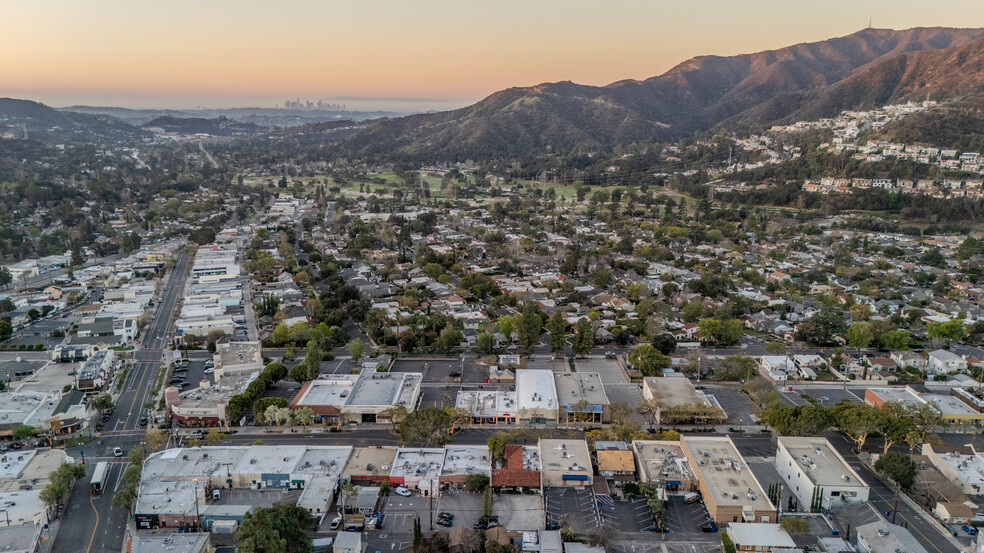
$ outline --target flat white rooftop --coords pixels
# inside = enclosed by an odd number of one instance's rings
[[[489,451],[487,445],[447,445],[445,449],[445,455],[442,476],[479,474],[491,475],[491,465]]]
[[[756,510],[770,510],[774,508],[761,486],[731,441],[729,437],[693,437],[685,435],[680,439],[698,465],[694,469],[714,495],[715,502],[719,505],[744,507],[749,506]]]
[[[541,439],[539,443],[542,471],[584,471],[588,473],[592,471],[591,459],[586,442],[581,440]]]
[[[445,453],[444,448],[399,448],[390,475],[392,477],[414,477],[423,478],[440,476],[443,466]]]
[[[526,370],[517,370],[516,377],[516,391],[519,410],[547,409],[558,410],[558,403],[553,372],[545,370]]]
[[[859,476],[840,456],[831,446],[826,438],[808,437],[778,437],[779,445],[787,450],[800,471],[805,474],[815,485],[823,487],[828,486],[835,487],[855,486],[866,487],[865,483]]]

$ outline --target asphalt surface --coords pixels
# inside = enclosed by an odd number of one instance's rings
[[[74,483],[52,550],[55,553],[76,553],[82,551],[89,553],[120,552],[128,517],[127,511],[112,507],[112,498],[126,465],[113,456],[113,447],[120,447],[126,452],[139,444],[145,431],[139,424],[140,417],[147,412],[143,405],[150,399],[150,391],[155,385],[163,353],[167,343],[176,304],[182,295],[189,268],[187,255],[182,252],[166,282],[167,289],[157,306],[155,318],[144,332],[139,346],[134,355],[134,362],[117,402],[117,406],[100,437],[86,445],[69,451],[70,455],[82,457],[87,464],[87,477]],[[112,462],[104,493],[100,495],[90,495],[89,490],[90,480],[95,464],[100,461]]]
[[[118,487],[127,462],[110,462],[104,492],[96,496],[89,492],[90,480],[96,463],[90,462],[87,467],[86,477],[75,482],[58,531],[52,545],[51,553],[77,553],[81,551],[88,553],[119,553],[124,538],[127,519],[125,511],[112,508],[112,496]]]

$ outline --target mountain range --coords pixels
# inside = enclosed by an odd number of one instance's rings
[[[470,106],[450,111],[374,119],[311,124],[310,120],[297,120],[290,130],[264,129],[265,116],[246,113],[253,108],[230,110],[230,118],[185,118],[186,113],[75,107],[87,113],[54,109],[26,100],[0,99],[0,137],[18,138],[26,131],[34,138],[62,141],[141,138],[148,135],[145,127],[161,127],[179,132],[205,132],[219,136],[276,135],[307,143],[333,144],[337,154],[426,161],[484,159],[554,152],[604,152],[619,144],[670,140],[694,134],[759,130],[775,124],[831,116],[846,109],[868,108],[901,101],[940,100],[951,106],[944,116],[966,128],[979,128],[984,122],[978,108],[984,95],[984,29],[918,28],[898,31],[868,28],[843,37],[736,56],[701,56],[685,61],[660,75],[643,80],[623,80],[603,86],[582,85],[567,81],[501,90]],[[931,114],[923,116],[916,127],[895,126],[895,135],[933,129]],[[144,124],[142,129],[118,118]]]
[[[943,100],[984,92],[984,29],[918,28],[905,30],[867,29],[842,37],[738,56],[701,56],[686,61],[657,76],[642,81],[626,80],[603,86],[587,86],[565,81],[499,91],[471,106],[452,111],[367,122],[361,130],[343,144],[350,155],[370,154],[439,159],[485,158],[547,152],[606,150],[620,143],[671,139],[696,133],[761,127],[784,121],[834,115],[841,110],[873,106],[895,101],[932,99]]]

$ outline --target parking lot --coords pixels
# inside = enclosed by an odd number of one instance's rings
[[[432,387],[423,387],[421,390],[421,398],[418,408],[434,407],[438,408],[453,407],[458,387],[449,388],[441,387]]]
[[[507,529],[526,530],[539,530],[544,529],[543,509],[543,497],[538,494],[495,494],[493,498],[493,515],[498,517],[500,525]]]
[[[850,390],[846,390],[841,388],[827,388],[805,387],[796,393],[806,394],[824,406],[830,407],[838,404],[844,401],[849,401],[855,403],[862,403],[862,400]]]
[[[610,384],[628,384],[628,378],[620,366],[617,360],[613,359],[605,359],[604,356],[592,356],[591,358],[585,359],[575,359],[575,365],[577,372],[594,372],[599,373],[602,381],[606,386]]]
[[[688,505],[682,495],[669,496],[665,521],[665,525],[672,538],[678,540],[687,535],[703,534],[702,527],[713,522],[703,503],[699,501]]]
[[[788,405],[792,407],[801,406],[805,406],[811,403],[801,397],[799,392],[794,392],[784,391],[779,393],[783,399]]]
[[[753,423],[756,406],[737,386],[708,385],[704,384],[703,392],[707,395],[713,396],[728,415],[729,420],[734,423],[749,424]]]
[[[484,494],[472,493],[460,489],[460,491],[448,491],[442,492],[437,503],[436,512],[448,512],[454,515],[453,527],[462,526],[466,528],[472,528],[477,523],[484,513]]]
[[[452,358],[428,360],[398,359],[394,363],[390,372],[419,372],[423,374],[423,383],[450,383],[462,378],[463,363],[461,359]],[[485,381],[483,376],[481,381]]]
[[[392,492],[386,502],[383,510],[384,516],[384,528],[386,533],[401,534],[413,534],[414,519],[419,517],[421,522],[421,528],[426,531],[430,528],[430,498],[415,495],[410,497],[404,497]]]
[[[620,501],[606,495],[597,495],[597,499],[599,512],[604,522],[619,531],[624,532],[638,532],[650,530],[655,524],[646,500],[641,498]]]
[[[558,373],[564,373],[569,371],[568,363],[566,359],[554,359],[550,356],[544,355],[538,355],[533,358],[527,358],[525,361],[525,368],[535,370],[549,370]]]
[[[178,367],[175,367],[175,372],[173,375],[172,380],[179,377],[183,377],[190,385],[181,391],[185,391],[199,388],[200,382],[207,377],[210,382],[214,382],[211,373],[206,377],[205,370],[206,361],[203,359],[189,359],[185,372],[180,371]]]
[[[546,518],[549,523],[565,523],[575,529],[578,534],[588,534],[596,529],[600,522],[594,494],[590,489],[583,489],[571,487],[551,487],[543,489],[546,497]]]

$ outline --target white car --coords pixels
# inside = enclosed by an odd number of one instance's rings
[[[114,457],[123,457],[123,450],[119,447],[115,447],[113,451]]]
[[[401,486],[400,486],[395,489],[395,492],[399,495],[406,497],[410,497],[412,494],[412,492],[406,488]]]
[[[339,526],[341,522],[341,518],[339,517],[334,517],[331,522],[330,525],[330,529],[332,530],[336,530]]]

